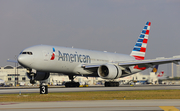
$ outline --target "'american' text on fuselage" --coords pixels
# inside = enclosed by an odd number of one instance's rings
[[[58,50],[59,56],[58,60],[65,61],[74,62],[87,63],[91,63],[91,60],[89,55],[85,55],[77,54],[77,52],[74,53],[76,54],[62,53],[59,51]]]

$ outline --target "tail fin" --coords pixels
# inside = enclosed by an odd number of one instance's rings
[[[134,56],[136,58],[134,59],[140,60],[144,60],[145,56],[146,49],[148,40],[149,33],[151,22],[147,22],[142,31],[133,49],[130,55],[130,56]]]
[[[164,71],[162,71],[156,76],[159,77],[163,77],[164,75]]]
[[[155,65],[151,72],[155,72],[155,75],[157,73],[158,69],[158,65]]]
[[[156,72],[154,73],[158,76],[156,77],[163,77],[164,73],[164,71],[162,71],[157,74],[158,69],[158,65],[155,65],[151,72]]]

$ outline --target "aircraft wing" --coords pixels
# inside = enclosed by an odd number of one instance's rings
[[[124,67],[132,66],[137,65],[141,67],[146,67],[147,66],[152,67],[152,66],[161,64],[172,63],[172,62],[176,64],[178,64],[179,61],[180,63],[180,56],[176,57],[166,58],[164,58],[151,59],[143,60],[128,61],[126,62],[119,62],[118,65]]]
[[[172,63],[178,64],[179,61],[180,63],[180,56],[176,57],[175,55],[175,57],[167,58],[159,58],[153,59],[141,60],[129,61],[114,63],[110,63],[113,64],[118,64],[120,66],[125,68],[126,67],[138,65],[140,67],[153,67],[154,65],[158,65],[163,64],[170,63],[174,62]],[[97,68],[101,66],[102,65],[104,64],[84,64],[80,66],[83,68],[87,68],[85,69],[93,68]]]

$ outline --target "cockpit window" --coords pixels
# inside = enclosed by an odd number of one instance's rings
[[[31,52],[22,52],[19,54],[24,54],[33,55],[33,53]]]

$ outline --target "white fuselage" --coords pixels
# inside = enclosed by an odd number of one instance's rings
[[[61,47],[57,46],[41,45],[36,45],[38,46],[34,46],[27,48],[22,51],[18,57],[18,61],[23,67],[34,69],[38,71],[49,72],[54,72],[58,73],[71,74],[84,75],[95,74],[96,76],[97,71],[90,71],[85,69],[80,66],[85,65],[96,65],[110,63],[116,63],[124,61],[128,61],[135,60],[135,58],[131,56],[122,54],[105,52],[99,51],[88,50],[73,48]],[[133,69],[132,67],[132,73],[140,71],[141,70]]]

